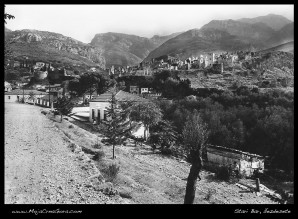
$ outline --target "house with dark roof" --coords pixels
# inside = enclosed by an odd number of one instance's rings
[[[110,101],[112,97],[112,92],[116,93],[115,95],[115,99],[119,102],[128,102],[126,101],[133,102],[137,102],[142,103],[149,102],[149,100],[141,97],[121,90],[117,92],[114,91],[114,90],[110,90],[105,93],[104,93],[89,101],[89,121],[98,123],[102,120],[106,120],[107,119],[107,115],[106,110],[110,105]],[[144,135],[144,131],[145,129],[143,125],[139,123],[137,131],[135,129],[133,135],[140,137]]]
[[[34,95],[35,98],[40,98],[48,94],[45,92],[34,90],[29,90],[15,89],[17,90],[8,91],[10,92],[5,92],[5,102],[20,102],[24,97],[24,101],[27,102],[32,102],[32,98],[28,98],[33,95]]]

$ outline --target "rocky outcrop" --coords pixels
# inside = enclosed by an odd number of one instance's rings
[[[63,57],[66,54],[78,56],[85,58],[91,62],[88,63],[95,63],[92,65],[98,65],[102,68],[105,68],[105,60],[102,54],[102,49],[93,47],[89,44],[85,44],[69,37],[64,36],[60,34],[50,32],[33,30],[23,30],[19,31],[13,31],[6,35],[6,38],[14,42],[15,46],[17,44],[22,45],[25,43],[29,48],[34,46],[30,44],[36,45],[34,52],[36,53],[40,53],[44,52],[37,49],[42,48],[43,50],[47,50],[59,52],[63,53]],[[38,56],[38,54],[34,54],[32,55]],[[25,55],[31,55],[29,54],[22,54]]]

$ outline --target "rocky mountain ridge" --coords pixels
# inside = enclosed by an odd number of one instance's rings
[[[59,62],[59,57],[63,55],[65,57],[76,62],[72,64],[81,62],[83,64],[90,66],[98,66],[105,69],[105,60],[100,49],[92,46],[88,44],[83,43],[70,37],[65,36],[61,34],[45,31],[32,30],[24,29],[26,30],[21,30],[6,32],[5,35],[6,40],[13,42],[11,45],[12,49],[17,57],[23,56],[27,56],[31,59],[39,59],[45,58],[47,62]],[[44,57],[45,55],[49,55],[49,57]]]
[[[274,16],[273,23],[268,21],[273,15],[268,15],[260,18],[249,20],[245,19],[235,20],[230,19],[226,20],[213,20],[203,26],[199,29],[193,29],[185,32],[167,41],[159,47],[152,51],[150,53],[143,61],[147,61],[165,55],[176,56],[180,58],[185,58],[208,52],[230,51],[241,50],[246,50],[255,51],[267,49],[288,42],[293,41],[294,32],[293,31],[293,23],[282,16]],[[271,27],[278,18],[282,18],[279,24],[286,24],[278,30],[274,29]],[[265,22],[270,23],[269,27]]]

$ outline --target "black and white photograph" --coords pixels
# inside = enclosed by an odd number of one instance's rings
[[[19,204],[44,204],[55,205],[66,204],[73,213],[77,213],[71,204],[136,204],[149,205],[156,204],[237,205],[233,213],[291,213],[268,207],[259,210],[247,210],[246,205],[294,205],[294,4],[201,4],[89,4],[4,4],[4,82],[4,203],[17,208]],[[11,213],[51,213],[49,209],[38,212],[29,208],[24,212]]]

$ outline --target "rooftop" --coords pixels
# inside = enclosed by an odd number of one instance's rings
[[[260,155],[254,154],[253,154],[246,152],[241,151],[236,149],[224,147],[222,146],[208,145],[207,147],[207,151],[209,147],[209,149],[214,149],[222,151],[232,152],[233,153],[246,155],[259,158],[263,158],[265,157]]]
[[[144,102],[148,102],[148,100],[146,99],[133,94],[121,90],[116,93],[115,97],[117,101],[129,101]],[[102,94],[91,100],[89,101],[92,102],[108,102],[112,97],[112,91],[107,91],[107,92]]]
[[[45,92],[34,90],[24,90],[24,94],[22,89],[15,89],[17,90],[8,91],[10,92],[5,92],[5,95],[29,95],[31,93],[33,93],[35,95],[44,95],[48,94]]]

